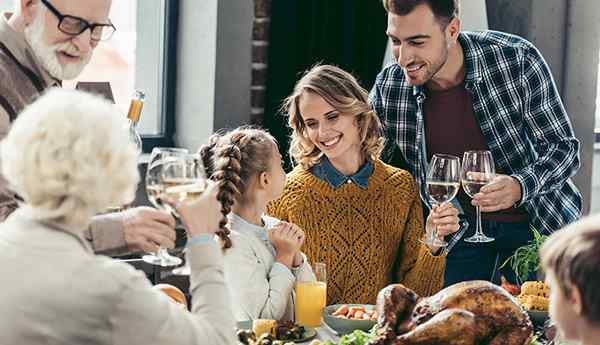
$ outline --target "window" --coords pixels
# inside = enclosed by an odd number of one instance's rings
[[[8,11],[12,11],[13,7],[14,7],[13,2],[14,4],[14,0],[0,0],[0,10],[1,12]]]
[[[134,90],[138,89],[146,93],[146,101],[138,128],[144,142],[144,151],[149,152],[153,146],[173,146],[172,138],[174,130],[174,89],[177,12],[178,1],[158,0],[129,0],[125,1],[113,1],[110,17],[117,30],[110,40],[101,42],[95,50],[91,61],[78,78],[71,81],[64,81],[63,86],[67,88],[74,88],[78,82],[109,82],[116,105],[125,116]],[[0,11],[12,10],[14,0],[0,0]]]
[[[595,142],[600,143],[600,80],[598,80],[596,94],[596,103],[595,124],[595,130],[596,138]],[[600,76],[600,72],[598,75]]]

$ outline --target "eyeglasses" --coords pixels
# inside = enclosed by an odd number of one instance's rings
[[[58,29],[65,34],[73,36],[78,36],[89,28],[91,32],[91,40],[96,41],[106,40],[110,38],[116,30],[115,26],[109,21],[109,23],[91,23],[84,19],[76,16],[64,15],[58,11],[55,7],[46,0],[40,0],[57,18],[59,20]]]

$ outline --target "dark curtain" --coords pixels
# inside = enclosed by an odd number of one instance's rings
[[[381,1],[375,0],[272,0],[272,8],[266,92],[264,125],[278,140],[282,154],[286,157],[286,168],[290,167],[287,153],[289,139],[285,116],[278,111],[283,99],[291,93],[294,85],[301,73],[317,62],[336,65],[354,74],[362,85],[369,91],[377,74],[381,69],[387,39],[385,34],[387,19]]]

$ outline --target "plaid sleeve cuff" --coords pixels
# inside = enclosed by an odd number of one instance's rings
[[[457,242],[461,240],[469,227],[469,223],[464,216],[465,215],[461,215],[459,223],[460,227],[458,231],[450,236],[449,239],[447,238],[448,245],[444,248],[443,252],[447,255],[457,243]]]
[[[526,171],[521,173],[510,175],[513,177],[520,183],[521,189],[521,199],[515,207],[520,207],[532,199],[538,193],[539,189],[539,185],[538,178],[531,172]]]

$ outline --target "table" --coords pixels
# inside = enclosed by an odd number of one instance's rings
[[[340,338],[335,331],[334,331],[330,328],[324,324],[322,322],[321,326],[316,328],[317,334],[316,339],[323,341],[331,340],[332,341],[336,343],[338,342]]]

